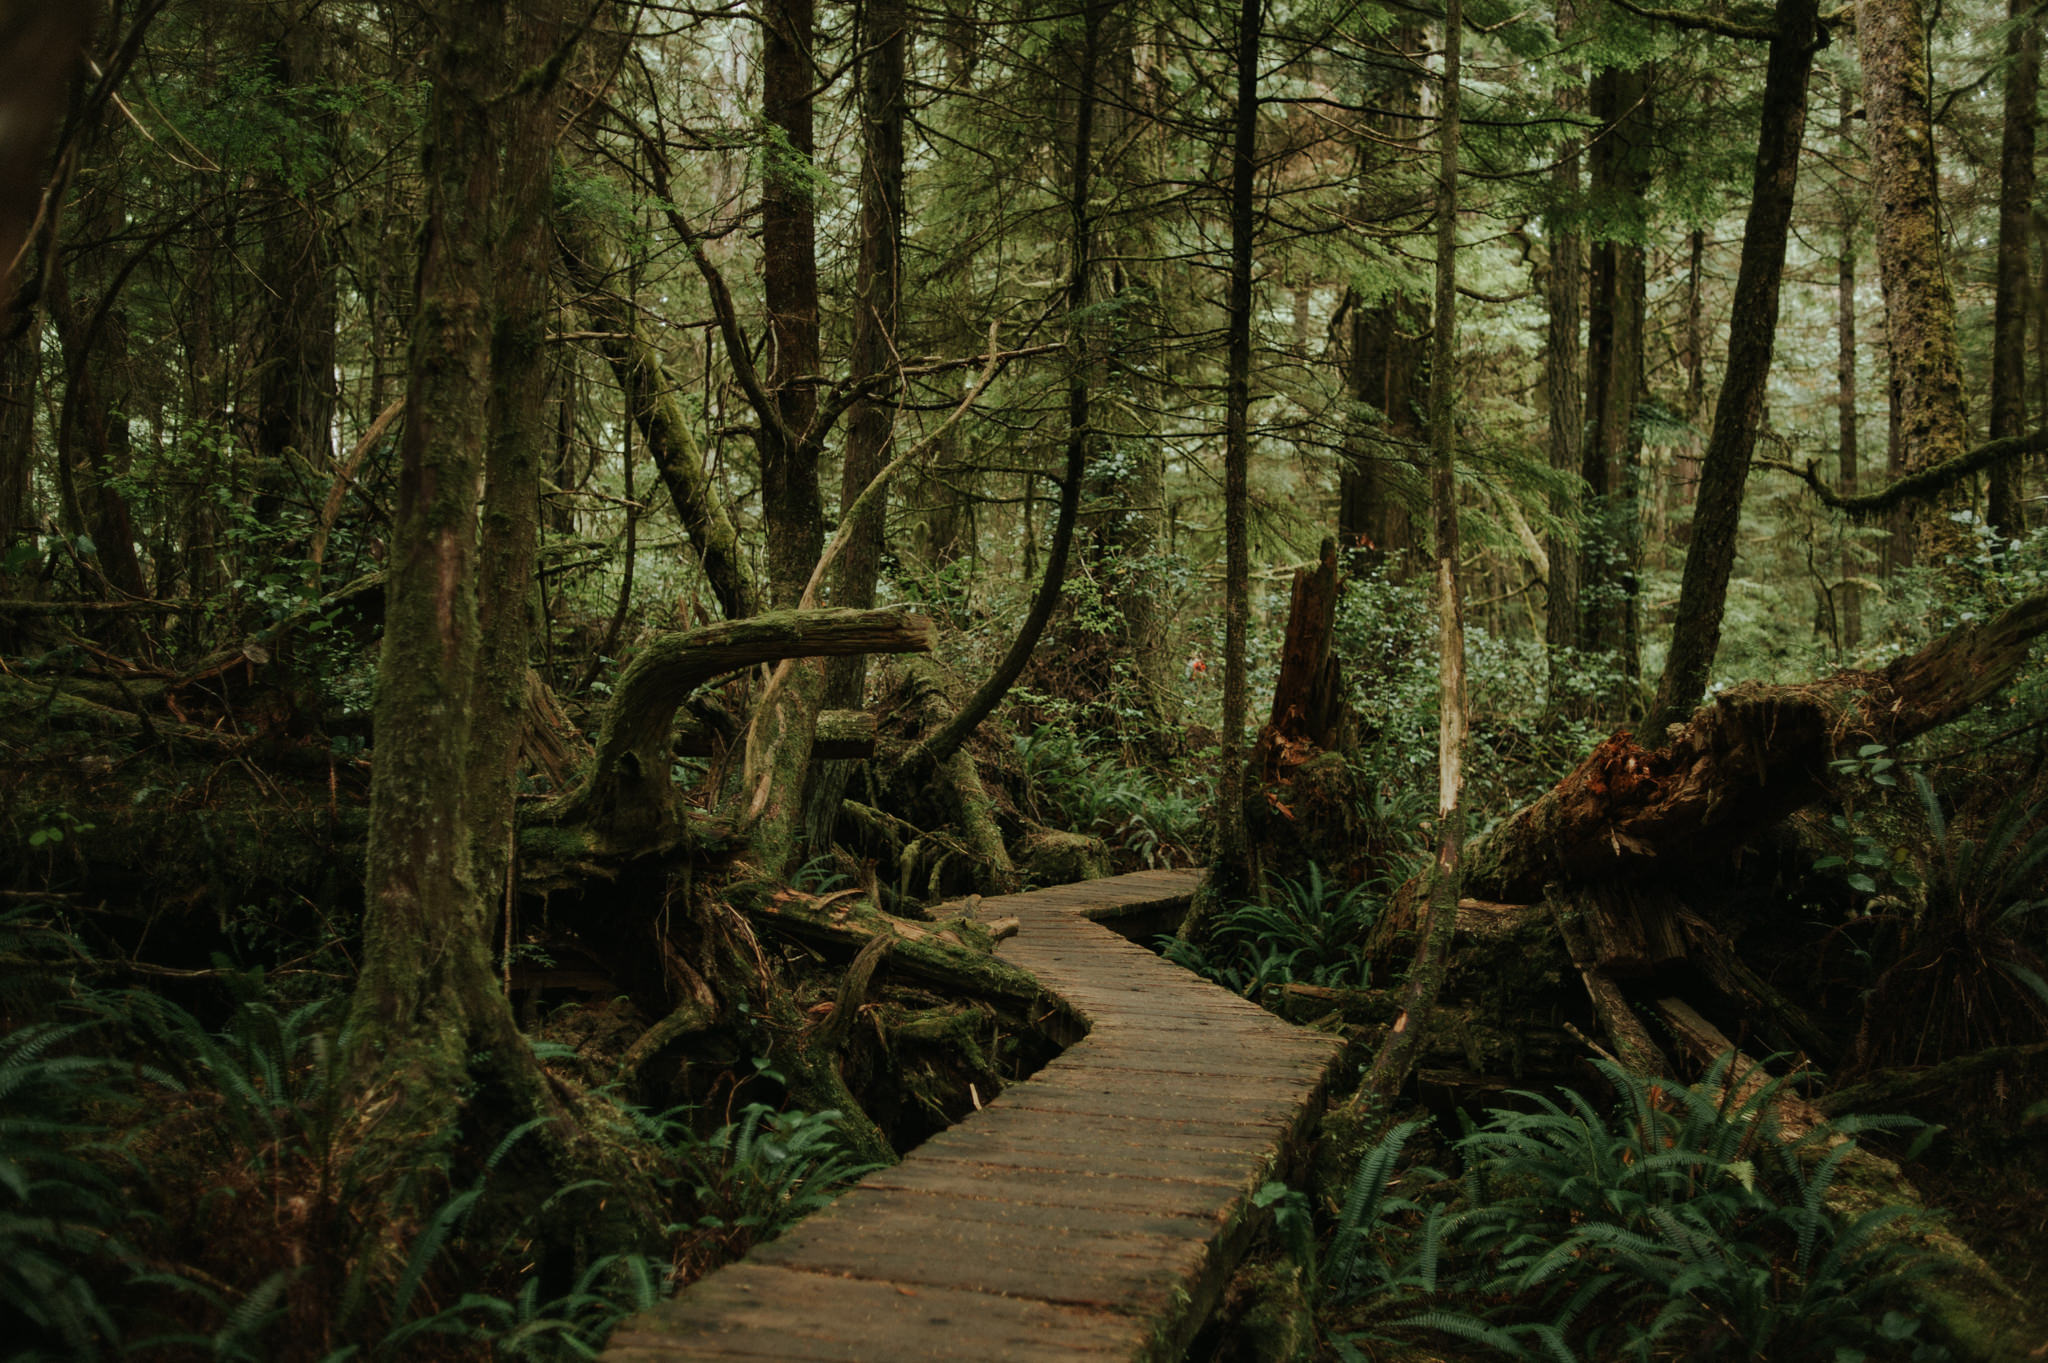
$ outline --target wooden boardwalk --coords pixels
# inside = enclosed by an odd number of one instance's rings
[[[866,1177],[825,1211],[619,1328],[603,1358],[614,1363],[662,1363],[690,1359],[990,1362],[1178,1358],[1210,1312],[1251,1235],[1249,1196],[1297,1155],[1319,1111],[1338,1043],[1291,1026],[1091,921],[1187,901],[1199,873],[1160,870],[983,901],[983,918],[1016,917],[1022,928],[1001,950],[1086,1019],[1088,1034],[1030,1079],[1010,1086],[978,1113],[912,1151],[898,1166]]]

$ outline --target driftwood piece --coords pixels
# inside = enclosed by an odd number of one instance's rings
[[[779,612],[657,638],[645,646],[626,668],[606,714],[593,760],[583,783],[548,812],[550,822],[587,824],[618,843],[653,841],[674,820],[669,740],[676,711],[692,689],[717,676],[751,666],[793,658],[930,651],[936,640],[935,626],[928,617],[891,610],[821,610]]]
[[[1930,1209],[1896,1163],[1860,1147],[1847,1157],[1826,1198],[1829,1208],[1847,1219],[1881,1207],[1905,1207],[1909,1211],[1878,1231],[1879,1240],[1910,1242],[1940,1263],[1938,1275],[1910,1285],[1907,1291],[1948,1336],[1957,1357],[1985,1362],[2035,1356],[2040,1334],[2028,1321],[2020,1295],[1954,1231],[1941,1211]],[[1752,1097],[1769,1079],[1763,1065],[1740,1053],[1727,1036],[1680,999],[1662,999],[1657,1007],[1690,1058],[1704,1065],[1732,1052],[1735,1056],[1724,1077],[1737,1102]],[[1781,1134],[1793,1141],[1826,1124],[1826,1112],[1782,1088],[1772,1100]]]
[[[1466,860],[1466,885],[1474,894],[1499,899],[1534,899],[1549,883],[1579,884],[1711,860],[1815,798],[1826,789],[1829,761],[1863,743],[1897,744],[1956,718],[2003,686],[2026,661],[2031,643],[2048,627],[2048,593],[2027,599],[1985,622],[1960,628],[1876,672],[1846,671],[1808,685],[1738,685],[1698,711],[1659,748],[1643,748],[1626,730],[1610,738],[1546,794],[1508,819],[1475,844]]]

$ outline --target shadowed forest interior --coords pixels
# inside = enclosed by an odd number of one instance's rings
[[[552,0],[0,0],[0,1353],[9,1359],[591,1359],[611,1334],[1024,1082],[1087,1030],[1076,1011],[1004,954],[1003,896],[1148,870],[1205,868],[1191,903],[1117,919],[1118,932],[1343,1049],[1303,1157],[1249,1193],[1216,1298],[1158,1358],[2020,1360],[2048,1345],[2048,681],[2048,208],[2036,179],[2044,9],[2037,1],[1597,0],[767,0],[699,5]]]

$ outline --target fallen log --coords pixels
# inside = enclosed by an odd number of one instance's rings
[[[936,640],[935,626],[928,617],[891,610],[820,610],[779,612],[661,637],[647,644],[627,667],[605,716],[595,753],[582,782],[544,815],[549,823],[583,823],[615,843],[633,845],[656,841],[675,820],[670,738],[676,712],[693,689],[718,675],[784,659],[872,653],[929,652]]]
[[[1988,621],[1957,629],[1878,671],[1850,671],[1800,686],[1748,683],[1729,690],[1671,731],[1662,747],[1645,748],[1626,730],[1608,739],[1551,790],[1476,842],[1466,858],[1465,885],[1473,895],[1508,900],[1535,900],[1551,882],[1576,885],[1712,861],[1826,791],[1830,761],[1862,744],[1896,745],[1958,717],[2007,683],[2026,660],[2033,640],[2048,628],[2048,593],[2026,599]]]
[[[1987,1362],[2038,1356],[2039,1336],[2018,1293],[1956,1233],[1941,1210],[1930,1209],[1896,1163],[1859,1146],[1846,1157],[1825,1198],[1828,1207],[1847,1221],[1884,1206],[1905,1208],[1907,1212],[1877,1231],[1878,1242],[1908,1242],[1939,1266],[1934,1276],[1910,1284],[1906,1291],[1947,1336],[1957,1358]],[[1727,1037],[1682,1000],[1660,999],[1658,1009],[1689,1058],[1705,1066],[1732,1054],[1723,1078],[1735,1105],[1748,1101],[1770,1080],[1763,1065],[1741,1053]],[[1781,1137],[1793,1142],[1827,1124],[1827,1112],[1781,1087],[1771,1100]],[[1847,1138],[1837,1135],[1828,1138],[1830,1146]]]

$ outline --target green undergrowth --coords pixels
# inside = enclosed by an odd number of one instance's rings
[[[1344,885],[1311,864],[1302,878],[1270,877],[1266,899],[1229,904],[1213,921],[1200,944],[1173,935],[1159,939],[1163,956],[1253,1000],[1261,999],[1269,989],[1292,983],[1363,989],[1371,983],[1370,965],[1362,947],[1385,905],[1385,890],[1380,884]]]
[[[1512,1093],[1513,1104],[1459,1117],[1461,1132],[1445,1141],[1423,1120],[1396,1125],[1364,1153],[1344,1194],[1319,1207],[1277,1185],[1267,1193],[1281,1236],[1309,1284],[1325,1346],[1343,1361],[1393,1357],[1556,1360],[1907,1360],[1936,1363],[1950,1356],[1913,1311],[1913,1289],[1934,1267],[1907,1237],[1886,1234],[1901,1207],[1844,1215],[1830,1204],[1859,1132],[1881,1131],[1928,1140],[1937,1130],[1907,1117],[1850,1117],[1790,1139],[1772,1109],[1783,1080],[1738,1097],[1724,1057],[1696,1086],[1646,1079],[1601,1062],[1611,1102],[1571,1090]]]
[[[554,1206],[604,1189],[531,1187],[533,1122],[511,1131],[467,1163],[470,1174],[420,1170],[444,1189],[372,1274],[356,1271],[350,1249],[362,1187],[351,1160],[365,1126],[331,1081],[343,997],[284,1004],[254,976],[239,977],[240,998],[216,1026],[159,994],[89,989],[51,973],[40,990],[11,997],[10,1028],[0,1040],[0,1286],[0,1360],[81,1363],[120,1358],[274,1361],[513,1359],[543,1362],[593,1357],[616,1322],[784,1229],[872,1167],[856,1163],[839,1131],[839,1115],[746,1103],[724,1113],[680,1108],[658,1114],[589,1094],[582,1111],[611,1114],[615,1142],[646,1152],[668,1199],[667,1252],[658,1256],[591,1243],[572,1256],[541,1252],[535,1228]],[[68,941],[57,927],[27,939],[17,926],[6,947]],[[779,1082],[768,1072],[753,1076],[755,1091]]]

